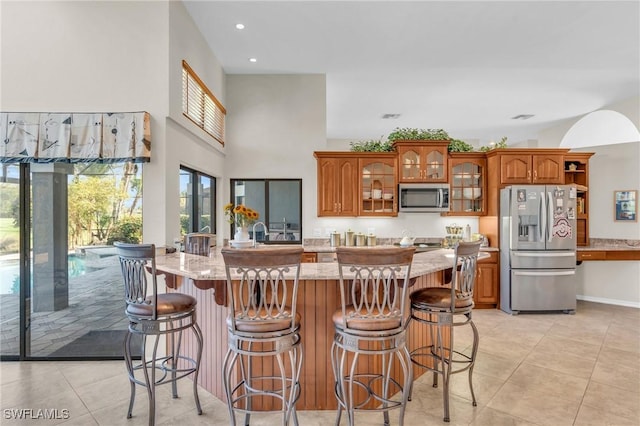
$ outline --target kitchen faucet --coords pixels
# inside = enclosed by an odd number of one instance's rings
[[[257,245],[256,227],[259,225],[261,225],[264,227],[264,231],[265,237],[266,238],[268,231],[266,224],[263,222],[257,222],[253,225],[252,229],[253,235],[253,245],[254,249]]]

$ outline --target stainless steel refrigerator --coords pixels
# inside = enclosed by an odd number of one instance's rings
[[[501,190],[500,205],[500,246],[501,266],[500,289],[500,306],[503,311],[514,314],[521,312],[550,311],[563,311],[567,313],[575,313],[576,305],[576,284],[575,279],[576,257],[576,188],[570,185],[524,185],[507,187]]]

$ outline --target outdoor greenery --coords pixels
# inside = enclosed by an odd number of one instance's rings
[[[76,166],[74,175],[69,184],[68,192],[69,244],[70,248],[80,245],[108,244],[120,239],[129,242],[139,242],[141,238],[142,223],[139,210],[142,193],[141,181],[137,172],[138,165],[132,163],[123,163],[119,164],[95,164],[80,166]]]
[[[17,253],[19,250],[19,229],[15,221],[12,217],[2,217],[0,220],[0,254],[11,253]]]
[[[142,239],[142,217],[138,215],[136,216],[125,216],[117,222],[107,240],[107,244],[112,245],[115,241],[130,243],[139,243]]]
[[[77,246],[111,244],[115,241],[140,242],[142,237],[141,197],[142,193],[141,174],[136,163],[120,163],[116,164],[77,164],[74,168],[74,174],[68,178],[68,222],[69,250]],[[0,254],[19,253],[19,186],[15,183],[0,183]]]

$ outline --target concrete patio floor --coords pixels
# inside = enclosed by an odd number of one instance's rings
[[[67,308],[57,311],[31,313],[31,357],[46,357],[81,336],[92,330],[125,330],[128,323],[124,314],[124,299],[120,267],[116,255],[101,260],[101,269],[89,271],[82,275],[69,278],[69,304]],[[1,355],[19,355],[19,296],[15,294],[2,294],[0,298],[0,341]],[[78,353],[77,357],[83,357],[83,353]]]

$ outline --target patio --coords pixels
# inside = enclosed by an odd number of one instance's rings
[[[125,330],[128,324],[124,314],[124,302],[120,268],[116,255],[91,255],[89,250],[85,253],[86,269],[84,274],[69,278],[69,307],[58,311],[31,313],[31,357],[46,357],[90,331],[101,330]],[[1,294],[0,299],[0,326],[2,355],[19,355],[19,294]],[[123,349],[119,346],[113,350],[119,355]],[[88,354],[78,353],[73,356],[84,357]]]

